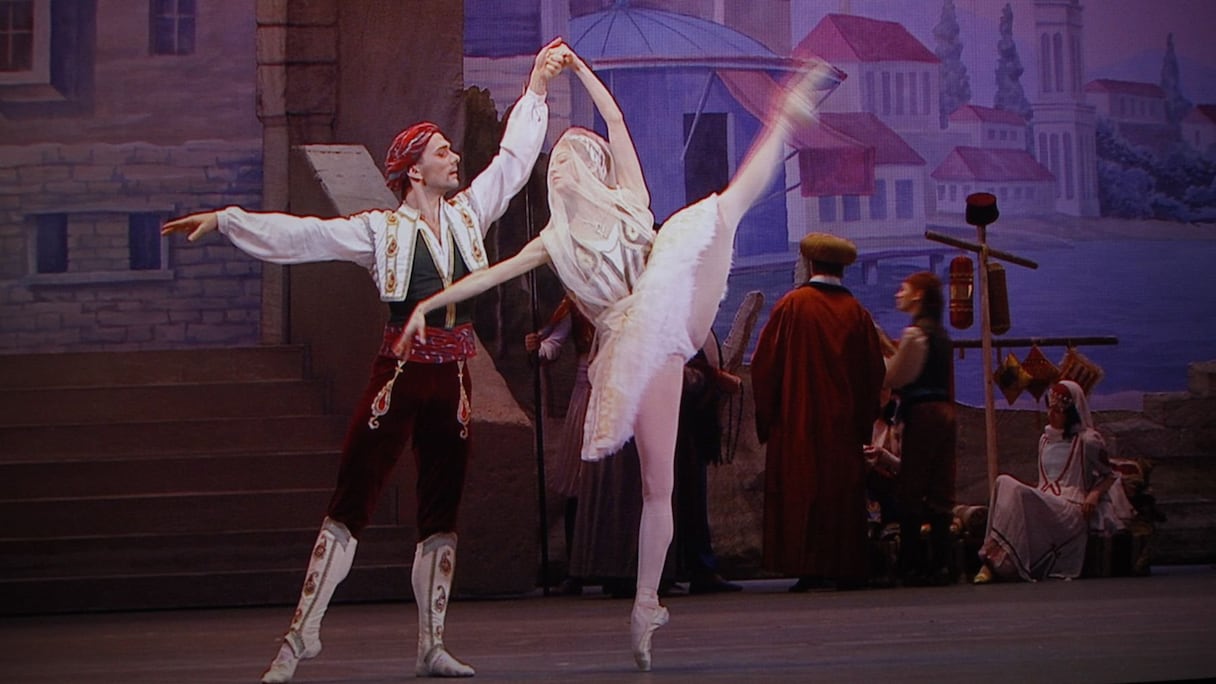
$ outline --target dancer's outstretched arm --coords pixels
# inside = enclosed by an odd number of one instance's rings
[[[606,87],[578,55],[571,51],[571,68],[588,92],[607,126],[609,147],[616,165],[616,179],[619,186],[635,192],[645,206],[649,206],[649,196],[638,155],[618,104]]]
[[[838,80],[833,67],[822,63],[817,63],[796,76],[788,83],[776,109],[768,114],[768,120],[725,190],[720,194],[719,209],[726,225],[734,225],[761,196],[773,181],[783,157],[784,144],[790,137],[795,127],[814,119],[815,103],[811,98],[812,92],[826,80]]]
[[[519,253],[486,269],[474,272],[419,303],[409,318],[401,335],[393,346],[393,350],[401,359],[406,357],[415,337],[422,342],[426,341],[425,329],[426,325],[425,317],[430,311],[466,300],[491,288],[550,262],[550,258],[541,238],[535,238],[522,248]]]

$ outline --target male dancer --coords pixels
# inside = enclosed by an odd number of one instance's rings
[[[420,618],[416,670],[417,676],[468,677],[475,671],[444,650],[443,635],[457,543],[456,520],[468,459],[471,383],[464,361],[475,353],[470,307],[452,306],[427,319],[428,342],[399,357],[390,348],[415,305],[470,272],[488,267],[482,238],[529,177],[544,140],[548,119],[547,86],[569,60],[569,49],[558,38],[537,54],[526,91],[512,108],[497,157],[466,189],[448,198],[459,186],[458,155],[436,125],[425,121],[403,130],[392,143],[385,160],[387,185],[404,196],[397,210],[375,210],[333,219],[250,212],[234,207],[191,215],[165,224],[161,234],[187,233],[191,242],[217,229],[243,251],[265,261],[284,264],[346,259],[368,269],[391,314],[370,380],[347,432],[337,484],[313,550],[297,609],[277,655],[261,681],[290,682],[300,661],[320,653],[319,627],[334,590],[349,572],[359,536],[367,525],[383,487],[405,445],[412,444],[417,468],[418,536],[411,580]]]

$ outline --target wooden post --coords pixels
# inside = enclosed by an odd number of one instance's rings
[[[984,387],[987,472],[990,495],[998,472],[998,462],[994,392],[992,378],[992,335],[991,330],[988,269],[989,251],[986,239],[986,225],[977,225],[978,241],[980,246],[978,267],[979,273],[981,320],[982,372]]]

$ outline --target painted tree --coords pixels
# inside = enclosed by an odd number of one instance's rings
[[[967,70],[961,59],[963,45],[960,39],[960,30],[953,0],[944,0],[940,21],[935,27],[933,33],[936,40],[935,54],[941,60],[940,69],[939,122],[942,129],[947,128],[949,115],[959,107],[970,102],[971,92]]]
[[[1160,85],[1165,95],[1165,106],[1167,119],[1172,128],[1178,129],[1182,120],[1194,105],[1181,92],[1179,63],[1177,59],[1172,32],[1167,37],[1167,45],[1162,67]]]
[[[1013,15],[1010,3],[1005,3],[999,22],[999,39],[997,45],[997,65],[995,73],[997,90],[994,97],[994,108],[1018,114],[1028,122],[1032,119],[1033,111],[1020,82],[1020,78],[1024,72],[1013,36]]]

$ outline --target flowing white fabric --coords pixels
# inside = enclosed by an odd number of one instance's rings
[[[555,146],[549,171],[551,222],[540,234],[557,274],[579,308],[597,327],[596,347],[589,370],[591,390],[584,430],[582,459],[595,462],[617,451],[632,435],[642,394],[660,366],[671,356],[692,357],[707,332],[689,330],[694,291],[699,287],[714,290],[720,300],[726,281],[698,283],[698,267],[715,234],[721,232],[716,194],[674,214],[658,234],[653,231],[653,217],[634,192],[613,186],[613,160],[606,143],[593,132],[575,128],[565,133]]]
[[[1063,380],[1082,423],[1074,434],[1068,435],[1062,430],[1047,426],[1039,442],[1039,480],[1037,486],[1031,486],[1007,475],[998,476],[994,484],[987,537],[981,555],[991,559],[1003,555],[1021,578],[1031,581],[1044,578],[1074,578],[1081,575],[1089,533],[1110,534],[1122,529],[1135,513],[1118,479],[1101,498],[1088,522],[1080,509],[1087,493],[1102,480],[1113,475],[1103,439],[1096,430],[1083,390],[1075,382]]]

